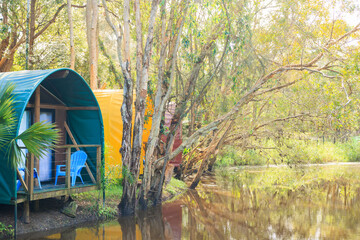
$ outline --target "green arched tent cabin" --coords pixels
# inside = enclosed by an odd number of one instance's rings
[[[102,117],[98,103],[91,89],[82,77],[72,69],[62,68],[64,69],[40,70],[33,70],[14,72],[0,73],[0,87],[4,86],[4,82],[12,82],[15,86],[14,95],[16,116],[15,123],[17,127],[14,137],[37,121],[55,122],[61,133],[61,138],[55,149],[47,151],[41,159],[35,159],[28,154],[23,160],[23,165],[16,169],[12,168],[4,153],[0,153],[0,204],[14,204],[29,200],[35,200],[66,195],[98,189],[100,185],[103,162],[104,138]],[[80,173],[84,182],[77,176],[75,185],[71,185],[70,174],[71,155],[78,150],[83,150],[87,155],[86,163]],[[18,170],[26,167],[28,169],[36,168],[38,175],[23,173]],[[57,169],[61,164],[66,167],[59,167],[61,171],[66,171],[65,176],[59,176],[55,186],[55,178]],[[26,154],[25,146],[22,151]]]

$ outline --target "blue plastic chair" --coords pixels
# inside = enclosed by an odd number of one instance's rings
[[[40,190],[41,188],[42,190],[42,188],[39,176],[37,171],[35,167],[34,169],[34,179],[37,178]],[[25,168],[18,168],[19,172],[23,172],[22,177],[25,181],[24,177],[25,179]],[[19,190],[19,189],[21,185],[21,184],[20,180],[17,180],[17,190]]]
[[[78,150],[80,151],[77,151],[71,155],[70,167],[71,185],[72,186],[74,186],[76,181],[76,177],[80,177],[82,183],[84,184],[83,180],[81,176],[81,171],[84,166],[85,168],[85,164],[87,159],[87,155],[84,151]],[[64,171],[61,170],[61,167],[66,167],[66,165],[57,165],[56,172],[55,186],[56,184],[57,186],[57,180],[59,176],[65,176],[66,174],[66,170]]]

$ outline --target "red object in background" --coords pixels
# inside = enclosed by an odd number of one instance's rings
[[[173,116],[175,112],[176,104],[171,102],[166,106],[165,113],[165,128],[166,126],[168,130],[169,128],[171,123],[172,117]],[[173,150],[177,149],[182,143],[182,125],[180,122],[180,126],[177,128],[174,142],[173,146]],[[169,162],[171,164],[175,166],[176,167],[180,165],[182,161],[182,153],[179,153],[176,157]],[[165,143],[167,139],[167,135],[162,134],[161,139]]]

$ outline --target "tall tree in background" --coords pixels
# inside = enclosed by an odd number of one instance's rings
[[[26,30],[25,26],[27,26],[26,21],[26,15],[24,11],[26,11],[26,1],[17,1],[3,0],[0,4],[0,12],[2,16],[1,29],[0,34],[1,38],[0,49],[0,71],[3,72],[10,71],[13,64],[16,51],[25,43]],[[31,0],[30,29],[30,42],[29,46],[30,54],[33,56],[35,41],[40,36],[55,22],[61,11],[66,5],[66,4],[51,3],[51,6],[46,6],[41,2],[37,3],[37,0]],[[41,14],[45,6],[48,12],[45,16]],[[32,59],[30,65],[34,63],[34,59]]]
[[[69,31],[70,49],[70,67],[71,69],[75,69],[75,54],[74,37],[74,32],[73,21],[71,4],[71,0],[67,0],[67,9],[69,25]]]
[[[90,81],[90,85],[91,89],[97,89],[98,87],[98,54],[99,50],[98,43],[98,32],[99,34],[98,25],[98,20],[99,16],[98,9],[98,1],[96,0],[87,0],[86,11],[86,22],[87,34],[87,38],[89,53],[89,61]]]

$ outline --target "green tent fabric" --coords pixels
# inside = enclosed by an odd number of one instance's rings
[[[102,157],[104,147],[103,126],[100,108],[92,91],[83,78],[77,73],[71,69],[63,68],[62,69],[42,70],[33,70],[14,72],[0,73],[0,87],[7,81],[15,84],[14,94],[16,103],[15,109],[16,113],[17,135],[20,127],[20,120],[30,99],[36,88],[40,85],[46,89],[63,102],[67,107],[98,107],[100,110],[72,110],[67,112],[67,122],[78,144],[96,144],[102,146]],[[11,204],[16,198],[16,169],[11,168],[8,161],[2,153],[0,153],[0,203],[7,204]],[[88,158],[87,162],[93,174],[96,179],[96,152],[90,151],[88,154]],[[72,142],[68,141],[69,145]]]

